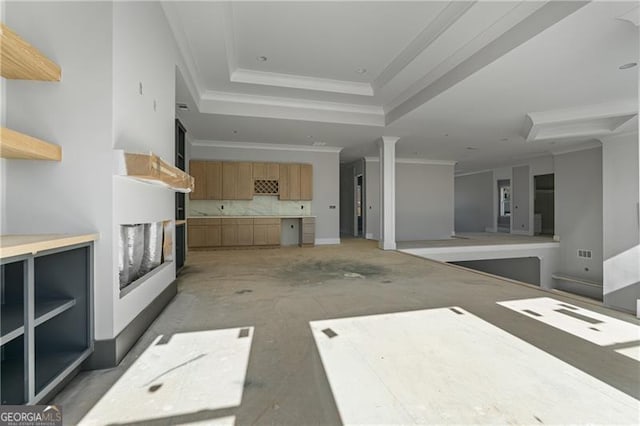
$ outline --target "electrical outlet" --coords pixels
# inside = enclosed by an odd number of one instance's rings
[[[577,252],[577,256],[578,258],[591,259],[592,257],[592,250],[582,249],[578,249]]]

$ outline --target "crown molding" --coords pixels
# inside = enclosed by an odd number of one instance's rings
[[[320,78],[280,73],[266,72],[240,68],[236,68],[230,74],[230,80],[233,82],[262,85],[281,87],[327,92],[357,95],[364,96],[374,96],[374,90],[370,83],[366,83]]]
[[[471,75],[482,69],[510,51],[516,48],[579,9],[589,3],[588,1],[574,1],[560,2],[550,1],[545,3],[533,2],[522,2],[509,13],[493,24],[460,50],[437,66],[423,78],[419,80],[385,106],[387,126],[450,88]]]
[[[377,106],[348,104],[279,97],[263,96],[227,92],[207,91],[200,98],[199,112],[203,113],[245,116],[312,121],[361,125],[384,127],[384,113],[381,107]]]
[[[391,81],[447,30],[464,15],[475,2],[473,1],[466,1],[462,2],[452,2],[443,9],[433,21],[432,21],[403,49],[375,79],[372,85],[375,90],[379,89],[383,87]]]
[[[579,146],[574,147],[565,149],[559,149],[551,151],[552,155],[554,156],[566,154],[576,152],[593,149],[602,147],[602,142],[595,140],[594,141],[590,141],[586,143]]]
[[[285,144],[273,144],[249,142],[221,141],[205,140],[194,140],[189,142],[193,146],[224,148],[243,149],[289,151],[312,152],[337,153],[342,151],[343,147],[323,146],[309,146]]]
[[[396,158],[395,164],[410,164],[433,165],[442,165],[451,166],[455,165],[458,161],[440,160],[429,159],[409,158]],[[364,157],[366,162],[379,162],[379,157]]]
[[[626,13],[616,18],[617,19],[629,22],[636,26],[640,26],[640,7],[638,5]]]
[[[527,114],[522,136],[529,142],[543,141],[554,139],[583,139],[608,136],[629,131],[630,125],[638,114],[638,107],[637,100],[627,100],[555,110],[540,112],[534,112]]]

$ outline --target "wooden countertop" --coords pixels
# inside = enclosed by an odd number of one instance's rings
[[[277,218],[285,219],[308,218],[316,218],[316,216],[311,215],[243,215],[236,215],[206,216],[203,215],[199,216],[189,216],[188,219],[198,219],[200,218],[205,219],[209,219],[213,218],[218,219],[218,218],[222,219],[226,218],[231,219],[262,219],[279,219]]]
[[[80,235],[58,234],[28,234],[26,235],[4,235],[0,236],[0,259],[27,254],[35,254],[42,251],[98,240],[100,234],[84,234]]]

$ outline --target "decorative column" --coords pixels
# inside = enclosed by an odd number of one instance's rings
[[[396,228],[395,218],[396,208],[395,200],[396,180],[395,159],[396,143],[400,137],[393,137],[383,136],[379,142],[380,186],[380,233],[379,248],[386,250],[396,250],[395,232]]]

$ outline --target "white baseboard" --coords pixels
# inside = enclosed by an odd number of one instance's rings
[[[315,241],[315,245],[337,245],[341,244],[341,242],[340,238],[316,238]]]
[[[495,233],[497,232],[497,228],[495,227],[486,227],[485,230],[485,232],[491,233]]]
[[[516,230],[511,230],[511,234],[518,235],[524,235],[529,236],[533,235],[528,231]]]
[[[373,235],[373,233],[366,233],[365,236],[365,238],[369,240],[373,240],[375,239]]]

